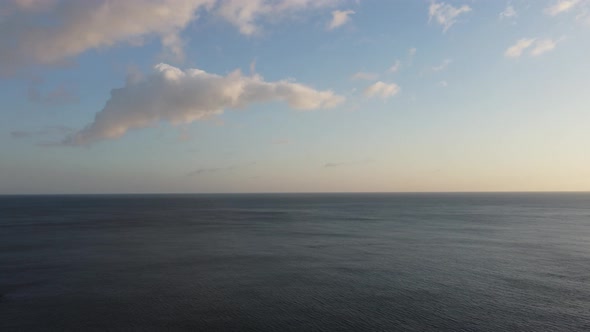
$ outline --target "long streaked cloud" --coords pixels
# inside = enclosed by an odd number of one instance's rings
[[[334,10],[336,11],[332,11],[332,17],[327,27],[328,30],[333,30],[345,24],[350,21],[350,16],[356,13],[352,10]]]
[[[76,129],[65,126],[60,125],[56,126],[46,126],[41,129],[37,130],[15,130],[10,132],[10,137],[17,139],[31,138],[54,139],[69,134],[75,131]]]
[[[466,5],[463,5],[459,7],[456,7],[450,4],[444,2],[440,2],[432,1],[429,7],[429,23],[433,20],[443,27],[443,31],[446,32],[450,28],[456,23],[459,16],[466,13],[470,12],[472,10],[470,6]]]
[[[242,34],[251,35],[259,31],[260,20],[271,19],[275,21],[299,11],[319,9],[334,6],[342,0],[254,0],[250,1],[238,0],[126,0],[122,1],[106,0],[81,1],[76,0],[8,0],[0,5],[0,73],[9,74],[25,66],[33,64],[59,64],[91,49],[105,49],[119,44],[140,45],[150,38],[158,38],[166,54],[177,60],[182,60],[184,42],[181,37],[181,32],[202,14],[207,13],[218,16],[237,27]]]
[[[367,87],[364,91],[364,95],[367,97],[379,97],[383,99],[389,98],[398,94],[400,90],[400,88],[397,84],[393,83],[386,83],[379,81]]]
[[[222,172],[233,171],[237,169],[249,166],[256,165],[256,162],[250,162],[252,163],[237,164],[229,166],[221,167],[210,167],[200,168],[194,171],[188,173],[187,176],[196,176],[205,174],[210,173],[215,173]]]
[[[217,14],[238,28],[241,33],[245,35],[252,35],[260,32],[260,21],[269,18],[274,20],[288,16],[298,11],[310,10],[333,7],[341,2],[341,0],[245,0],[216,0],[219,4],[215,10]]]
[[[305,85],[284,80],[282,81],[268,82],[258,75],[245,76],[239,71],[235,71],[225,76],[216,75],[197,69],[182,70],[167,64],[158,64],[152,74],[144,78],[128,80],[125,86],[111,91],[111,96],[102,110],[97,113],[93,122],[86,127],[64,139],[62,145],[85,145],[106,139],[115,139],[121,137],[129,130],[148,127],[162,120],[174,124],[184,124],[203,119],[222,113],[226,109],[242,109],[254,104],[275,101],[284,101],[291,109],[308,110],[331,108],[343,102],[344,98],[331,91],[319,91]]]
[[[504,56],[511,58],[517,58],[528,52],[529,56],[539,56],[543,54],[551,51],[555,49],[560,40],[561,39],[557,39],[546,38],[542,39],[530,38],[524,38],[519,40],[513,45],[506,49]]]
[[[532,46],[535,41],[535,39],[528,38],[525,38],[518,40],[515,44],[511,46],[505,51],[504,55],[507,57],[515,58],[521,56],[525,50]]]

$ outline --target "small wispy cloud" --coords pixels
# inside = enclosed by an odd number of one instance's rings
[[[442,82],[441,80],[438,84],[439,86],[444,88],[447,87],[448,87],[448,82],[444,80]]]
[[[524,38],[519,40],[505,51],[504,56],[512,58],[517,58],[521,56],[530,50],[529,55],[535,57],[554,50],[557,45],[561,39],[555,39],[547,38],[543,39],[529,38]]]
[[[393,83],[386,83],[379,81],[367,87],[364,91],[364,95],[367,97],[379,97],[383,99],[389,98],[398,94],[400,90],[400,88],[397,84]]]
[[[472,10],[470,6],[466,5],[456,7],[450,4],[444,2],[440,2],[432,1],[429,7],[429,22],[435,20],[439,25],[443,26],[443,32],[445,32],[450,28],[456,23],[459,16],[466,13],[470,12]]]
[[[357,72],[351,76],[351,79],[356,80],[366,80],[371,81],[376,80],[379,76],[378,74],[369,72]]]
[[[504,56],[514,58],[519,57],[523,54],[525,50],[532,46],[535,41],[535,39],[528,38],[525,38],[518,40],[515,44],[511,46],[505,51]]]
[[[251,162],[253,163],[248,163],[223,167],[200,168],[194,171],[188,173],[187,176],[196,176],[205,174],[209,173],[213,173],[224,172],[233,171],[237,169],[249,166],[254,165],[257,163],[255,162]]]
[[[541,39],[543,40],[538,40],[535,44],[533,49],[531,51],[531,55],[534,56],[538,56],[550,51],[554,50],[556,46],[558,41],[551,39]]]
[[[59,138],[72,133],[76,130],[66,126],[59,125],[54,126],[46,126],[41,129],[37,130],[19,130],[11,131],[10,134],[11,137],[16,139],[37,138],[43,139],[54,138]]]
[[[365,159],[363,160],[352,161],[344,162],[330,162],[326,163],[323,167],[328,168],[332,168],[346,166],[351,166],[365,164],[373,162],[373,159]]]
[[[452,62],[452,60],[450,59],[445,59],[438,65],[432,67],[431,70],[435,72],[439,72],[447,69],[448,67]]]
[[[334,10],[336,11],[332,11],[332,17],[330,22],[328,23],[327,28],[329,30],[333,30],[344,25],[345,24],[350,21],[351,17],[350,16],[356,13],[352,10]]]
[[[396,60],[394,63],[388,70],[390,73],[394,73],[398,72],[401,67],[401,63],[400,60]]]
[[[546,7],[544,11],[547,15],[554,16],[558,15],[562,13],[567,12],[571,10],[582,2],[581,0],[558,0],[552,5],[548,7]]]
[[[511,4],[508,4],[506,8],[499,14],[499,17],[501,20],[515,18],[519,15]]]

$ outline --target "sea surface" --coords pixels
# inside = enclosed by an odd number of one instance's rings
[[[149,331],[172,330],[209,331],[590,331],[590,193],[529,194],[519,193],[472,194],[330,194],[8,196],[0,196],[0,331]]]

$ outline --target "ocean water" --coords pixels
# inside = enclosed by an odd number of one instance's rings
[[[535,194],[512,194],[320,194],[232,195],[0,196],[0,331],[146,331],[173,330],[258,331],[590,331],[590,193]]]

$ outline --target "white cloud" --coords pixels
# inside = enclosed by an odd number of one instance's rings
[[[445,70],[452,62],[452,60],[450,59],[446,59],[439,65],[431,67],[432,71],[437,72]]]
[[[332,18],[327,28],[330,30],[332,30],[341,26],[347,23],[350,19],[350,15],[356,14],[355,13],[355,12],[351,10],[347,10],[343,11],[339,10],[334,10],[336,11],[332,11]]]
[[[451,26],[455,24],[459,16],[472,10],[468,5],[464,5],[459,7],[455,7],[452,5],[442,2],[439,3],[435,1],[432,1],[429,7],[429,22],[434,19],[437,23],[443,26],[443,31],[446,32]]]
[[[329,108],[333,107],[344,101],[344,97],[339,96],[330,91],[318,91],[308,86],[287,81],[266,82],[259,76],[244,76],[237,70],[225,76],[216,75],[197,69],[184,70],[165,64],[158,64],[152,74],[139,80],[130,80],[124,87],[112,90],[110,99],[106,103],[103,109],[95,115],[95,120],[83,129],[67,137],[62,143],[66,145],[87,145],[103,139],[113,139],[121,137],[129,130],[147,127],[163,120],[174,124],[184,124],[203,119],[222,112],[226,109],[240,109],[256,103],[276,101],[284,101],[292,108],[302,110]]]
[[[278,20],[297,11],[325,8],[338,4],[341,0],[151,0],[95,0],[91,1],[69,0],[9,0],[0,4],[0,73],[10,73],[23,66],[34,64],[55,64],[76,56],[88,50],[108,48],[120,44],[140,45],[148,38],[158,38],[167,54],[178,60],[182,60],[184,43],[180,33],[193,21],[206,12],[218,15],[239,29],[242,34],[251,35],[259,30],[258,24],[261,19]]]
[[[276,19],[279,17],[291,14],[298,11],[308,10],[336,6],[341,0],[244,0],[217,0],[220,4],[216,9],[217,14],[238,28],[241,33],[245,35],[254,35],[260,31],[259,20],[266,18]]]
[[[417,49],[415,48],[410,48],[408,51],[409,58],[410,57],[412,57],[416,55],[417,51]]]
[[[555,40],[550,38],[542,39],[524,38],[519,40],[513,45],[506,50],[504,55],[507,57],[512,57],[514,58],[519,57],[525,53],[525,51],[530,50],[529,55],[532,56],[538,56],[555,49],[559,40]]]
[[[581,0],[558,0],[558,1],[553,4],[553,5],[546,8],[545,9],[545,13],[551,16],[555,16],[562,13],[567,12],[576,7],[580,2],[581,4]]]
[[[356,80],[369,80],[369,81],[377,79],[379,75],[375,74],[376,73],[364,72],[358,72],[353,75],[352,75],[351,79]]]
[[[525,38],[518,40],[515,44],[511,46],[505,51],[504,55],[507,57],[513,57],[511,58],[519,57],[522,55],[525,50],[532,46],[535,41],[535,39],[530,39]]]
[[[441,81],[437,84],[441,87],[443,87],[443,88],[448,86],[448,82],[443,80],[444,81]]]
[[[499,16],[500,19],[508,19],[517,17],[518,15],[516,11],[513,6],[509,4],[505,9],[505,10],[500,13]]]
[[[534,48],[532,49],[531,54],[533,56],[538,56],[547,52],[551,51],[556,47],[557,43],[558,42],[552,39],[543,39],[535,42]]]
[[[365,96],[370,97],[379,97],[385,99],[394,96],[400,92],[400,88],[397,84],[393,83],[388,84],[381,81],[379,81],[366,88],[364,92]]]
[[[391,73],[395,73],[398,72],[401,67],[401,62],[398,60],[396,60],[393,65],[389,68],[389,72]]]

